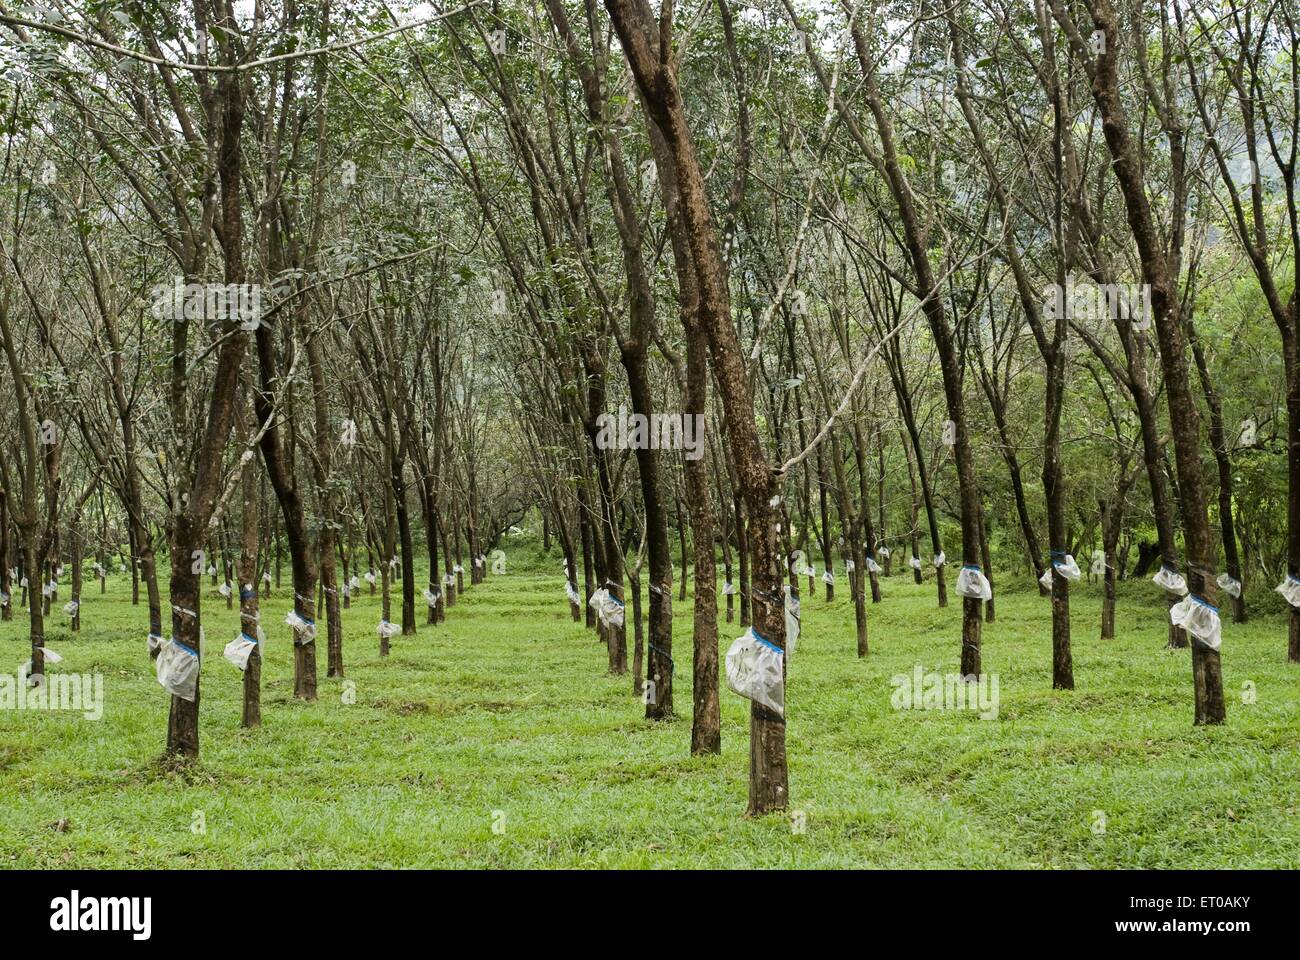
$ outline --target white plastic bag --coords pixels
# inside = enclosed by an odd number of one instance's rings
[[[290,610],[286,616],[285,623],[293,627],[295,636],[295,644],[305,645],[314,641],[316,634],[316,626],[314,621],[298,614],[296,610]]]
[[[829,569],[822,574],[822,582],[828,586],[833,586],[835,582],[835,578],[833,572]]]
[[[1072,555],[1064,553],[1063,557],[1054,558],[1052,562],[1053,567],[1068,581],[1077,581],[1081,579],[1081,571]]]
[[[348,582],[348,586],[353,590],[359,589],[360,584],[360,580],[354,573]]]
[[[739,695],[764,706],[784,717],[784,656],[780,649],[754,632],[752,627],[732,643],[726,655],[726,676],[728,688]]]
[[[919,557],[914,555],[910,559],[909,564],[914,570],[919,571],[922,569],[922,562]]]
[[[884,546],[878,546],[877,551],[877,555],[882,559],[888,559],[891,555],[890,550]]]
[[[737,589],[731,581],[725,581],[722,590],[722,595],[734,595],[737,593]]]
[[[378,635],[383,638],[391,638],[400,632],[400,625],[381,618],[377,630]]]
[[[1046,590],[1051,590],[1053,581],[1053,567],[1050,563],[1039,580],[1040,585]]]
[[[881,573],[882,569],[876,561],[872,557],[867,557],[866,560],[867,569],[870,574],[877,574]]]
[[[566,596],[571,604],[579,607],[581,602],[580,596],[574,584],[566,580],[565,587]]]
[[[190,702],[195,700],[200,661],[198,651],[172,639],[163,642],[155,664],[158,682],[173,695]]]
[[[1160,569],[1152,578],[1155,583],[1171,593],[1181,596],[1186,595],[1188,592],[1185,580],[1178,572],[1168,565],[1162,565]]]
[[[593,593],[592,597],[589,601],[589,605],[594,605],[594,611],[597,619],[600,625],[607,627],[608,625],[606,606],[606,601],[608,597],[608,591],[602,588]]]
[[[428,607],[437,607],[440,598],[440,594],[428,588],[427,588],[422,592]]]
[[[463,566],[457,562],[453,568],[454,573],[459,574],[463,574],[464,570]]]
[[[1182,628],[1193,637],[1195,642],[1211,650],[1218,650],[1221,645],[1221,623],[1218,608],[1189,593],[1170,609],[1170,619],[1174,625]]]
[[[1106,568],[1105,555],[1103,551],[1099,550],[1094,552],[1090,570],[1092,575],[1097,576],[1103,576]]]
[[[846,574],[851,573],[855,570],[855,562],[851,559],[846,559],[845,564]]]
[[[955,445],[956,439],[956,426],[954,421],[948,420],[944,420],[942,427],[942,441],[946,446],[951,447]]]
[[[955,589],[959,596],[987,601],[992,599],[991,585],[979,566],[967,564],[962,566],[957,578]]]
[[[946,555],[942,550],[936,555],[934,557],[932,563],[936,570],[942,567],[946,564]]]
[[[1278,585],[1275,589],[1292,607],[1300,608],[1300,580],[1289,574],[1282,583]]]
[[[615,627],[622,627],[624,623],[624,604],[608,591],[606,591],[602,600],[601,615],[606,624]]]
[[[167,641],[163,636],[154,633],[150,633],[147,638],[147,652],[152,658],[156,652],[160,650]]]
[[[223,598],[230,598],[232,593],[231,585],[228,581],[219,586],[218,591]]]
[[[1233,578],[1226,572],[1218,575],[1216,579],[1216,583],[1221,590],[1233,598],[1238,598],[1241,596],[1242,586],[1241,582]]]
[[[79,608],[79,601],[73,600],[64,605],[63,608],[64,613],[75,617]]]
[[[1239,435],[1236,446],[1241,447],[1249,447],[1255,445],[1257,433],[1257,424],[1253,416],[1242,420],[1240,427]]]
[[[788,584],[784,588],[784,618],[786,634],[785,643],[787,652],[791,657],[795,651],[801,628],[801,620],[800,615],[801,607],[800,598],[793,594]]]
[[[61,663],[64,658],[59,654],[47,647],[43,646],[37,649],[40,649],[46,662],[51,663]]]
[[[376,581],[376,576],[373,570],[368,570],[364,576],[365,581],[370,585],[374,585]]]
[[[223,654],[226,659],[241,671],[246,670],[247,664],[252,652],[256,649],[257,643],[256,638],[242,632],[224,648]]]

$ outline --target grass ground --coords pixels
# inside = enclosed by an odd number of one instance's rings
[[[937,609],[932,588],[898,575],[885,582],[886,602],[869,608],[871,654],[855,657],[851,605],[843,594],[804,600],[804,634],[791,664],[787,696],[791,805],[806,826],[801,834],[785,816],[746,820],[747,702],[724,690],[721,756],[689,756],[690,603],[675,603],[678,720],[648,724],[626,678],[606,676],[604,650],[567,615],[557,557],[532,573],[493,577],[457,602],[445,625],[395,640],[388,659],[377,656],[378,599],[367,597],[345,614],[347,681],[321,679],[319,703],[293,701],[286,587],[262,602],[270,639],[264,671],[264,726],[253,732],[239,728],[240,673],[219,656],[238,619],[213,592],[204,600],[209,652],[202,685],[201,761],[186,773],[167,772],[160,764],[168,704],[145,653],[144,608],[132,608],[124,579],[86,594],[81,634],[69,635],[66,616],[56,612],[46,643],[66,658],[55,670],[105,674],[105,707],[99,722],[71,713],[0,710],[0,865],[16,867],[1040,867],[1296,867],[1300,860],[1300,667],[1287,665],[1281,604],[1260,596],[1254,623],[1225,627],[1224,676],[1230,714],[1223,728],[1193,728],[1189,653],[1163,650],[1163,603],[1150,583],[1123,584],[1116,640],[1098,641],[1099,591],[1086,585],[1072,599],[1076,691],[1051,691],[1049,605],[1030,590],[999,592],[998,621],[985,629],[984,668],[999,677],[1000,716],[985,722],[969,711],[904,711],[891,708],[894,674],[957,670],[960,606]],[[0,672],[16,673],[26,655],[21,624],[0,623]],[[722,651],[741,630],[723,624]],[[1255,703],[1242,704],[1246,683],[1253,684]]]

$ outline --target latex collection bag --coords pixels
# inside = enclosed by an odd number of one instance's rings
[[[992,599],[992,591],[990,583],[978,565],[967,564],[962,566],[957,578],[955,589],[959,596],[987,601]]]
[[[762,705],[784,717],[784,655],[779,647],[757,634],[751,627],[730,645],[725,660],[727,687],[739,695]]]

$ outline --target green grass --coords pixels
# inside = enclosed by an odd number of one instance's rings
[[[690,756],[690,603],[676,603],[677,720],[649,724],[627,678],[606,676],[604,650],[566,614],[558,556],[531,573],[494,577],[456,603],[445,625],[394,640],[391,657],[377,656],[378,598],[367,597],[345,614],[347,678],[355,687],[355,705],[343,703],[344,681],[325,679],[323,642],[319,703],[293,700],[286,586],[263,601],[269,639],[264,677],[264,726],[252,732],[239,727],[240,674],[219,655],[238,618],[212,590],[204,600],[209,652],[202,688],[201,761],[180,774],[160,766],[168,706],[145,653],[145,608],[131,606],[125,580],[86,594],[83,631],[73,638],[60,611],[47,630],[48,644],[66,658],[55,670],[105,674],[105,710],[100,722],[70,713],[0,711],[0,865],[19,867],[1116,867],[1294,867],[1300,864],[1300,668],[1286,664],[1284,619],[1276,597],[1257,596],[1254,623],[1224,628],[1224,680],[1230,710],[1226,727],[1193,728],[1189,652],[1164,650],[1163,603],[1150,583],[1123,584],[1117,640],[1098,641],[1099,594],[1086,585],[1073,598],[1075,692],[1051,691],[1049,605],[1028,589],[1000,591],[997,622],[984,629],[984,667],[1000,676],[999,719],[984,722],[968,711],[894,711],[890,678],[919,664],[948,673],[957,670],[960,606],[937,609],[932,588],[899,575],[885,582],[886,602],[869,607],[871,655],[855,657],[851,606],[843,594],[804,600],[804,634],[790,666],[788,744],[792,809],[803,813],[807,831],[797,834],[786,816],[745,819],[748,737],[747,702],[723,690],[723,754]],[[14,673],[26,656],[21,624],[0,623],[0,671]],[[1242,705],[1243,682],[1254,682],[1258,702]],[[1094,811],[1105,812],[1105,833],[1093,833]],[[723,624],[722,652],[740,630]],[[504,832],[493,832],[494,810],[504,813]],[[192,830],[199,810],[207,832]]]

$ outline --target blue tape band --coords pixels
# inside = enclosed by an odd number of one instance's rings
[[[783,655],[784,651],[769,640],[761,635],[751,627],[751,632],[755,638],[761,644],[771,649],[779,654]]]
[[[670,674],[675,673],[675,663],[673,659],[666,651],[654,644],[648,644],[649,649],[657,653],[668,661]]]

